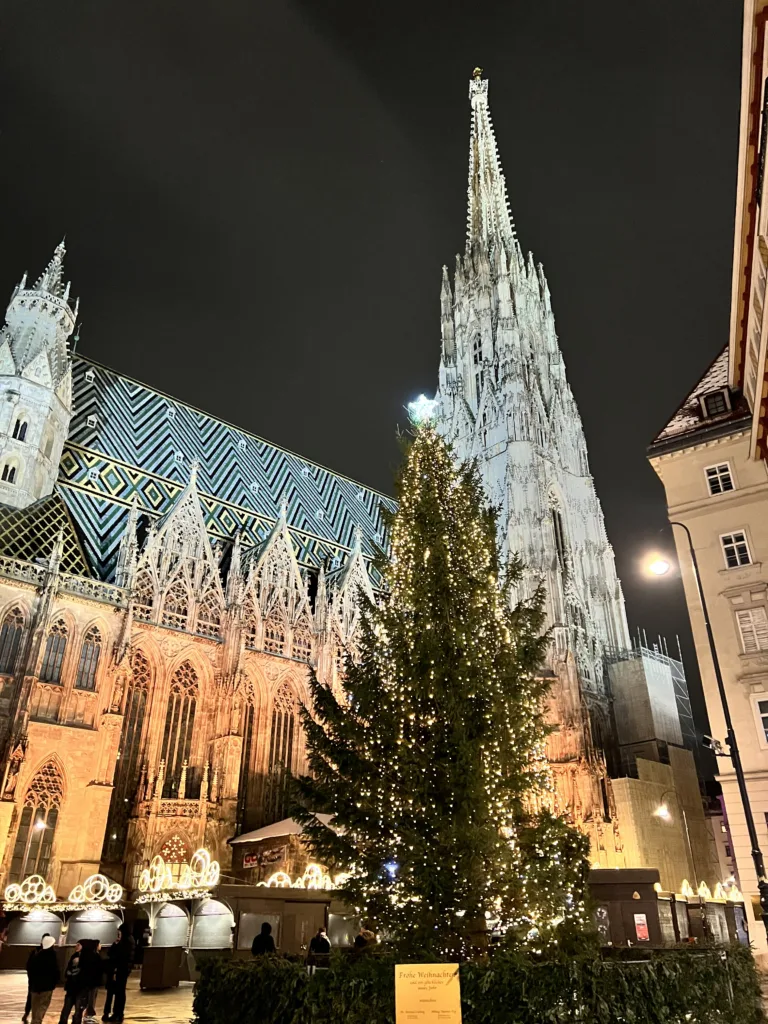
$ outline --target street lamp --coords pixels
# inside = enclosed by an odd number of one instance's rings
[[[669,525],[683,529],[687,538],[694,579],[704,621],[716,680],[726,727],[726,741],[736,776],[751,846],[751,854],[757,878],[763,923],[768,933],[768,881],[762,852],[759,845],[739,752],[732,721],[725,688],[700,576],[698,564],[690,531],[684,523],[671,521]],[[657,558],[647,567],[655,575],[665,575],[671,568],[671,564],[663,558]]]

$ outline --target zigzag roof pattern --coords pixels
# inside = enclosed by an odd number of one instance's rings
[[[381,507],[395,508],[393,499],[101,365],[78,355],[73,358],[74,413],[60,465],[57,489],[78,526],[94,575],[103,580],[113,579],[118,549],[134,497],[140,513],[155,521],[166,513],[187,483],[193,461],[199,462],[197,483],[208,533],[228,541],[241,529],[243,548],[263,543],[279,517],[282,501],[287,502],[287,522],[300,564],[311,567],[340,561],[354,548],[356,529],[360,529],[366,562],[385,541]]]

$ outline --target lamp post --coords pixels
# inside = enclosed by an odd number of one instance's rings
[[[734,731],[725,687],[716,648],[690,530],[683,522],[671,521],[670,526],[681,528],[686,534],[697,592],[702,612],[716,680],[726,726],[726,741],[736,776],[751,846],[751,854],[757,878],[763,923],[768,933],[768,880],[766,876],[764,859],[759,844],[743,771],[740,755]],[[670,569],[669,563],[659,558],[648,568],[656,575],[663,575]]]

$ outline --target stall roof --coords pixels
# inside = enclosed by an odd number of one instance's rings
[[[230,845],[254,842],[291,835],[300,835],[303,831],[303,825],[291,817],[256,830],[240,835],[229,840]],[[333,815],[317,813],[316,818],[324,825],[328,825]]]

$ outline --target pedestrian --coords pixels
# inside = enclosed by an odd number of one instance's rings
[[[28,1019],[31,1011],[31,990],[28,983],[27,995],[24,1012],[22,1018],[22,1024],[27,1024]],[[27,963],[28,968],[29,963],[36,953],[42,950],[42,940],[50,935],[50,933],[44,933],[41,939],[41,944],[34,948],[30,954]]]
[[[117,940],[110,946],[108,954],[106,997],[102,1021],[114,1024],[122,1024],[124,1015],[126,996],[126,985],[134,963],[136,944],[126,925],[122,923],[118,928]]]
[[[103,961],[99,954],[100,944],[98,940],[85,938],[80,941],[81,950],[79,958],[79,970],[76,984],[77,992],[74,1005],[75,1010],[72,1024],[82,1024],[83,1020],[88,1024],[95,1024],[95,1002],[104,971]]]
[[[251,951],[254,956],[276,952],[274,939],[271,934],[272,930],[271,924],[267,922],[263,922],[261,926],[261,932],[254,938]]]
[[[326,955],[331,953],[331,944],[328,938],[325,927],[319,927],[317,934],[311,939],[309,950],[310,954],[315,954]]]
[[[83,945],[78,941],[65,969],[64,984],[64,1002],[59,1019],[59,1024],[68,1024],[70,1015],[74,1007],[79,990],[79,963]]]
[[[40,948],[34,951],[27,964],[27,972],[29,988],[31,995],[31,1016],[32,1024],[41,1024],[50,1004],[54,989],[61,979],[56,955],[54,938],[47,934],[42,940]]]

